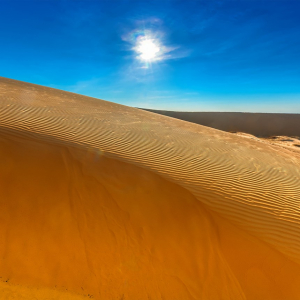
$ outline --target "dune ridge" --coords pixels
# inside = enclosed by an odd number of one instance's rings
[[[103,159],[117,161],[141,168],[187,191],[185,197],[194,197],[204,209],[217,214],[214,218],[221,218],[243,231],[261,241],[274,250],[286,266],[293,265],[284,271],[288,274],[290,269],[295,270],[287,278],[300,278],[298,267],[300,260],[300,212],[299,208],[300,198],[300,164],[299,155],[279,147],[206,127],[105,101],[26,83],[0,78],[0,133],[7,139],[14,137],[21,140],[42,141],[46,144],[68,147],[75,157],[84,149]],[[243,289],[244,285],[237,280],[235,271],[226,268],[227,263],[220,262],[225,273],[218,279],[224,299],[267,299],[254,294],[250,297]],[[205,298],[205,292],[209,299],[220,299],[218,292],[213,293],[211,284],[201,296]],[[201,292],[194,286],[188,290],[189,299],[196,299]],[[213,261],[226,260],[221,254],[215,254]],[[171,300],[179,296],[167,289]],[[298,292],[295,287],[291,294],[291,300]],[[227,252],[227,257],[234,265],[234,260]],[[106,299],[117,295],[105,294]],[[226,284],[229,292],[224,294]],[[179,294],[184,292],[179,288]],[[91,283],[90,288],[95,289]],[[278,296],[273,295],[272,300]]]

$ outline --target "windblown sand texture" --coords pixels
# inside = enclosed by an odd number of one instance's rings
[[[42,299],[157,300],[266,299],[291,300],[300,299],[300,182],[300,159],[297,153],[273,144],[158,115],[153,113],[83,96],[22,82],[0,78],[0,153],[1,157],[0,186],[0,299]]]

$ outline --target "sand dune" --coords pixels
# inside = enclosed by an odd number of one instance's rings
[[[265,113],[251,113],[229,112],[181,112],[173,111],[155,110],[145,109],[145,110],[186,121],[230,132],[242,132],[261,137],[280,136],[296,136],[300,137],[300,114]]]
[[[300,183],[300,157],[298,153],[277,145],[162,116],[149,112],[75,94],[3,78],[0,78],[0,153],[2,160],[0,175],[0,296],[5,299],[170,299],[174,300],[203,299],[300,299]]]

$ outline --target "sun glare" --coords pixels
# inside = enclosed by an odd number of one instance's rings
[[[153,39],[142,39],[144,40],[140,41],[136,49],[139,54],[140,52],[140,59],[144,60],[145,61],[152,61],[156,59],[158,54],[160,50],[159,46],[157,45]]]

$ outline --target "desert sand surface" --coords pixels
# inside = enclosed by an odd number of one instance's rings
[[[300,114],[269,113],[253,113],[231,112],[183,112],[175,111],[155,110],[145,109],[145,110],[186,121],[221,130],[231,132],[239,132],[248,133],[259,137],[282,136],[300,136]]]
[[[0,77],[0,299],[48,299],[151,300],[180,300],[241,299],[262,300],[273,299],[298,300],[300,296],[300,154],[287,147],[251,136],[230,133],[141,110],[101,100]]]
[[[259,138],[251,134],[246,133],[242,132],[230,132],[233,134],[247,138],[254,140],[263,142],[268,143],[275,146],[279,146],[293,152],[297,155],[298,154],[300,154],[300,137],[296,136],[288,137],[290,136],[276,136],[264,137]]]

